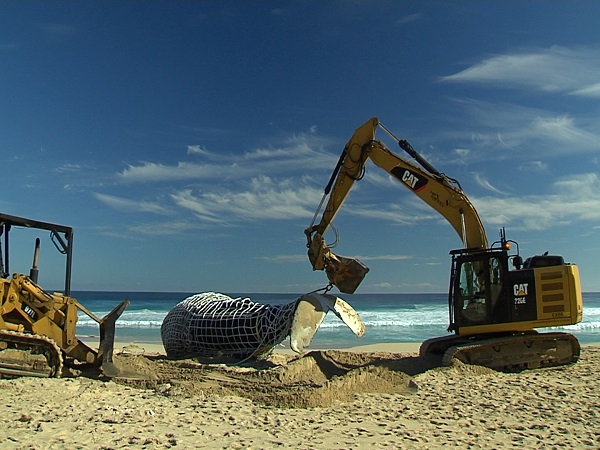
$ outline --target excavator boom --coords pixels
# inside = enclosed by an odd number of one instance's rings
[[[382,125],[377,118],[372,118],[356,130],[344,149],[325,189],[323,199],[314,216],[313,221],[305,231],[307,238],[308,256],[314,270],[325,270],[330,281],[334,285],[342,292],[353,293],[369,270],[358,260],[337,255],[332,252],[324,241],[324,236],[355,182],[363,177],[368,159],[385,171],[438,212],[451,224],[463,242],[464,248],[487,248],[487,240],[484,228],[477,212],[457,181],[439,172],[406,141],[399,140]],[[378,126],[388,132],[415,161],[414,163],[392,152],[380,141],[374,139]],[[314,225],[321,209],[327,199],[320,222]]]

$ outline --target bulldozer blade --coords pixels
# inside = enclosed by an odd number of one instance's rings
[[[119,369],[113,364],[113,357],[116,321],[128,306],[130,302],[129,300],[125,300],[118,305],[108,314],[99,321],[100,331],[100,342],[99,346],[98,357],[101,362],[101,368],[105,375],[113,378],[119,374]]]
[[[112,362],[104,362],[101,366],[102,373],[107,377],[109,378],[113,378],[117,377],[121,374],[121,370]]]
[[[327,258],[327,263],[325,269],[329,281],[343,293],[353,294],[370,269],[357,259],[340,256],[330,252]]]

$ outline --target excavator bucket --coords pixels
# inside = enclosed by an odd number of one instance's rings
[[[343,293],[353,294],[370,269],[357,259],[339,256],[330,251],[326,258],[327,262],[325,268],[326,273],[330,283],[337,287]]]
[[[119,375],[119,370],[113,362],[113,356],[115,333],[115,327],[116,321],[122,314],[129,304],[129,300],[124,300],[108,314],[99,321],[100,331],[100,341],[98,353],[98,360],[101,361],[101,368],[104,374],[109,377],[114,377]]]

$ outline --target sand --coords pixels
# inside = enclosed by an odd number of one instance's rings
[[[451,367],[432,367],[417,356],[415,344],[358,347],[348,351],[313,351],[298,359],[288,351],[276,351],[268,361],[239,367],[199,363],[193,360],[170,361],[161,356],[161,346],[128,343],[116,346],[116,362],[138,377],[107,381],[87,371],[59,379],[20,378],[0,381],[0,440],[2,449],[217,448],[285,448],[312,449],[387,448],[429,449],[445,447],[483,449],[510,448],[600,448],[600,345],[583,346],[580,360],[574,365],[512,373],[501,373],[480,367],[457,364]]]

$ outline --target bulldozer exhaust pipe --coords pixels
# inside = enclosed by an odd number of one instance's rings
[[[36,238],[34,252],[32,267],[30,270],[30,274],[29,277],[33,282],[37,284],[38,283],[39,271],[38,266],[40,247],[40,238]]]

